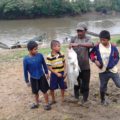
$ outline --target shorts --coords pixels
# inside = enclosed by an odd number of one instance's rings
[[[49,85],[45,76],[44,74],[43,77],[42,75],[40,79],[38,79],[30,78],[32,91],[33,94],[38,94],[39,90],[43,91],[42,92],[42,93],[46,93],[49,89]]]
[[[50,89],[53,90],[60,88],[61,89],[67,89],[67,86],[65,82],[64,83],[64,78],[63,77],[61,78],[56,75],[53,73],[51,73],[50,82]],[[64,75],[64,72],[59,72],[63,75]]]

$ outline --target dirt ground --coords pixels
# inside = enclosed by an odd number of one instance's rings
[[[108,96],[107,96],[110,102],[110,105],[106,107],[101,105],[100,103],[99,94],[99,87],[98,70],[95,65],[91,62],[91,69],[92,69],[91,73],[90,94],[89,98],[90,102],[89,107],[83,107],[79,105],[76,103],[72,103],[69,101],[64,102],[66,103],[61,104],[60,100],[59,93],[56,94],[57,102],[57,104],[53,105],[51,111],[44,111],[43,107],[44,101],[42,97],[41,100],[42,100],[41,104],[39,108],[35,110],[30,110],[30,106],[33,102],[33,96],[31,92],[31,89],[27,87],[25,83],[23,78],[22,65],[22,59],[17,59],[19,60],[14,60],[6,62],[2,61],[0,63],[0,120],[120,120],[120,89],[116,88],[116,87],[111,80],[109,83],[108,88]],[[70,99],[68,98],[70,97],[67,90],[66,92],[66,99]],[[9,54],[13,54],[9,52],[10,53],[5,53],[6,55]],[[119,63],[118,67],[119,69],[120,65]],[[0,55],[2,54],[1,52]]]

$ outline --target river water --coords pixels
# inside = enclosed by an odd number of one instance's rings
[[[120,34],[120,16],[117,15],[113,16],[109,15],[105,16],[106,15],[100,15],[88,14],[86,15],[74,17],[55,18],[47,18],[28,20],[14,20],[8,21],[6,20],[0,21],[0,42],[2,42],[8,44],[12,44],[18,41],[21,41],[28,40],[36,36],[38,36],[44,33],[46,33],[47,42],[51,40],[56,39],[62,42],[66,37],[75,35],[76,33],[75,29],[77,24],[81,22],[87,24],[88,26],[89,31],[91,31],[97,33],[104,29],[108,30],[112,33],[110,34]]]

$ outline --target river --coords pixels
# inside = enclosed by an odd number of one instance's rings
[[[0,21],[0,42],[2,42],[8,44],[12,44],[18,41],[21,41],[28,40],[36,36],[38,36],[44,33],[46,33],[47,42],[51,40],[56,39],[62,42],[65,37],[71,36],[75,35],[76,31],[75,30],[77,24],[81,22],[87,24],[88,26],[89,31],[91,31],[97,33],[104,29],[108,30],[112,33],[110,34],[120,34],[120,15],[110,16],[112,15],[100,15],[88,14],[86,15],[73,17],[55,18],[46,18],[27,20],[8,20],[10,21],[4,20]]]

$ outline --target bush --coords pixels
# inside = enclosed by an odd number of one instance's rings
[[[96,11],[99,11],[97,12],[104,10],[102,9],[111,10],[118,11],[119,13],[120,9],[120,0],[95,0],[94,3],[94,7]]]
[[[78,0],[75,2],[71,2],[64,0],[31,0],[31,2],[26,2],[23,0],[4,0],[6,1],[1,0],[0,3],[0,18],[10,19],[21,18],[32,18],[44,16],[55,16],[69,15],[73,15],[80,14],[82,11],[83,13],[89,11],[89,0]]]

